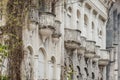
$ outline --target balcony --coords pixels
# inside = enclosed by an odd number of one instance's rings
[[[49,12],[40,12],[39,17],[39,32],[42,37],[43,41],[47,40],[45,39],[52,35],[55,30],[55,15]]]
[[[101,52],[100,55],[100,59],[98,63],[100,64],[98,65],[105,66],[109,63],[109,54],[107,50],[103,50],[103,49],[99,52]]]
[[[93,41],[87,40],[86,43],[86,48],[85,57],[89,58],[93,58],[95,55],[95,43],[96,45],[95,41]]]
[[[86,38],[82,36],[81,37],[81,45],[78,49],[77,51],[79,52],[77,53],[83,55],[85,51],[86,47]]]
[[[65,47],[69,49],[78,49],[79,48],[81,44],[81,40],[80,35],[81,37],[81,32],[78,30],[77,30],[73,29],[75,30],[71,29],[65,28],[65,34],[64,32],[65,36],[64,34],[65,40]]]
[[[55,31],[52,35],[52,38],[54,42],[58,42],[60,37],[61,37],[60,28],[61,22],[59,20],[55,20]]]

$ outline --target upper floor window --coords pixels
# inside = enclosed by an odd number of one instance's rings
[[[67,12],[67,22],[69,23],[66,23],[68,27],[71,27],[72,19],[72,8],[70,7],[68,7]]]
[[[116,26],[117,20],[117,10],[116,10],[114,11],[113,12],[113,29],[116,30],[117,30],[117,24]]]
[[[102,29],[99,28],[98,31],[98,36],[101,40],[102,39],[102,35],[103,35]]]
[[[87,27],[88,23],[88,19],[87,15],[84,15],[84,23]]]
[[[79,20],[80,16],[80,12],[81,11],[77,10],[77,17]]]
[[[94,26],[95,28],[93,21],[92,23],[92,30],[94,30]]]
[[[118,18],[117,22],[118,20],[118,27],[120,27],[120,13],[119,13],[117,18]]]
[[[97,11],[93,10],[93,16],[96,17],[97,13]]]
[[[95,75],[92,71],[92,79],[95,79]]]

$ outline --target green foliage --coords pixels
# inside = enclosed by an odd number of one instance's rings
[[[9,80],[7,76],[0,76],[0,80]]]
[[[2,58],[6,58],[8,55],[8,47],[9,46],[5,45],[0,44],[0,62]]]
[[[4,65],[3,64],[5,59],[7,58],[8,54],[8,47],[5,45],[0,44],[0,67],[2,72],[2,67],[4,67]],[[8,80],[8,77],[6,76],[2,76],[4,75],[0,74],[0,80]]]

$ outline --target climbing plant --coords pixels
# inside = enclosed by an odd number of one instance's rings
[[[4,34],[7,35],[9,37],[6,41],[5,39],[5,46],[7,43],[8,47],[8,51],[9,49],[8,56],[8,76],[9,80],[21,80],[20,70],[21,72],[20,68],[23,56],[23,49],[22,34],[22,30],[25,23],[24,24],[25,20],[25,17],[29,10],[31,2],[31,0],[2,0],[2,3],[4,3],[3,5],[7,6],[3,9],[5,9],[4,12],[5,10],[4,14],[5,13],[4,15],[7,17],[5,17],[6,23],[4,27],[3,28],[3,36]],[[1,50],[3,50],[2,47]],[[6,54],[7,53],[3,54],[6,55]]]
[[[1,46],[0,50],[5,53],[2,55],[7,55],[8,63],[8,76],[9,80],[21,80],[21,66],[23,58],[23,46],[24,48],[23,44],[22,35],[23,35],[22,30],[25,28],[23,28],[25,25],[26,19],[26,15],[27,17],[32,6],[32,8],[37,8],[38,10],[38,5],[36,5],[36,1],[38,0],[0,0],[0,4],[1,3],[3,4],[1,5],[3,10],[3,12],[5,16],[4,18],[5,18],[6,23],[2,29],[3,35],[7,35],[8,37],[6,41],[5,39],[5,45]],[[51,7],[55,7],[55,5],[54,4],[59,0],[50,0],[49,1],[53,1],[53,6]],[[8,51],[7,53],[5,49],[2,48],[7,45],[7,49]],[[47,4],[43,6],[46,6],[50,3]],[[48,0],[42,0],[44,1],[48,1]],[[53,9],[52,11],[54,11]]]

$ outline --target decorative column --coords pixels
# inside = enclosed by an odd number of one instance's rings
[[[76,74],[77,70],[77,50],[74,50],[73,53],[73,58],[72,56],[73,60],[73,80],[77,80],[77,72]]]
[[[35,55],[34,58],[34,80],[37,80],[38,78],[38,72],[37,71],[39,67],[38,66],[38,55]]]

